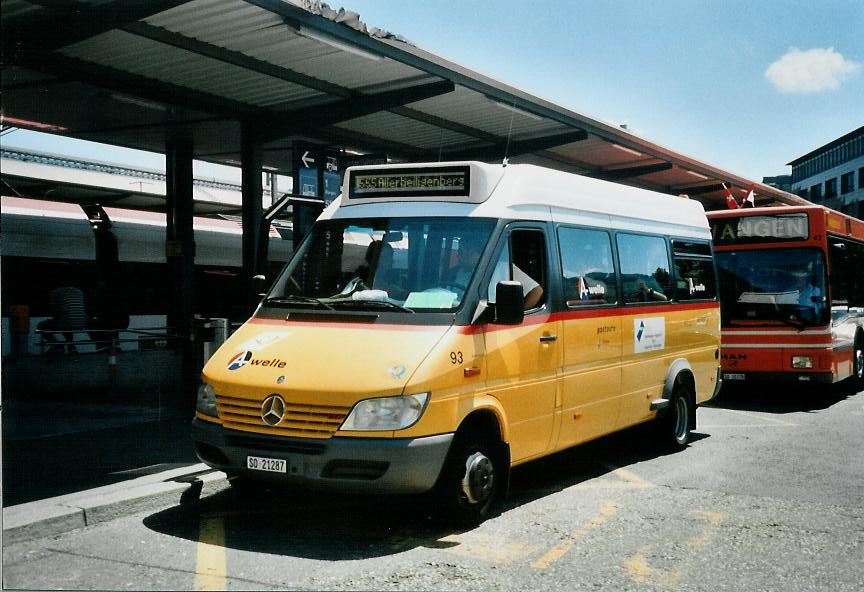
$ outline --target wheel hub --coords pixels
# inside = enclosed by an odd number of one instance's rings
[[[688,409],[686,400],[680,396],[675,399],[675,408],[674,408],[676,415],[674,427],[674,434],[676,439],[680,442],[684,440],[687,435],[689,418],[688,417]]]
[[[483,502],[491,496],[494,485],[494,467],[492,461],[481,452],[477,451],[466,459],[465,472],[462,482],[462,490],[470,504],[475,504]]]

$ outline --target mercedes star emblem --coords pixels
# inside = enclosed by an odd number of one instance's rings
[[[275,426],[281,422],[284,416],[286,409],[286,403],[283,398],[279,395],[274,394],[266,398],[263,403],[261,409],[261,415],[263,422],[269,426]]]

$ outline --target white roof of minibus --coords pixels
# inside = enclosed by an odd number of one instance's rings
[[[321,219],[367,217],[476,217],[565,222],[569,223],[708,239],[710,232],[704,209],[701,202],[533,165],[521,164],[504,166],[475,162],[448,162],[360,167],[355,169],[412,168],[463,165],[470,165],[472,193],[470,200],[466,199],[390,197],[376,199],[350,200],[343,195],[329,205],[321,215]]]

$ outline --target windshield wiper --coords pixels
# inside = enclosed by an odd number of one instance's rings
[[[281,297],[267,297],[264,302],[266,304],[285,305],[306,304],[310,304],[330,310],[333,310],[333,307],[317,298],[297,295],[288,295]]]
[[[767,323],[778,323],[791,326],[800,332],[804,330],[807,325],[803,321],[795,319],[789,319],[781,317],[774,317],[772,318],[750,319],[737,319],[735,318],[729,319],[725,322],[726,326],[743,326],[747,327],[754,326],[762,327],[767,326],[772,326]],[[758,321],[755,325],[754,321]]]
[[[387,307],[402,311],[402,312],[415,313],[413,309],[388,301],[374,300],[351,300],[348,299],[344,300],[333,301],[333,305],[362,308],[367,306],[378,307]]]
[[[800,332],[803,331],[807,324],[803,320],[780,318],[779,320],[784,323],[794,328]]]

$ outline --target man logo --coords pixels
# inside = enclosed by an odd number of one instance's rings
[[[237,370],[241,368],[246,365],[246,363],[250,361],[253,355],[251,351],[243,351],[233,356],[229,361],[227,367],[228,370],[233,371]]]
[[[274,394],[265,399],[261,408],[261,416],[264,423],[271,427],[275,426],[281,422],[284,416],[286,409],[286,403],[282,397]]]

